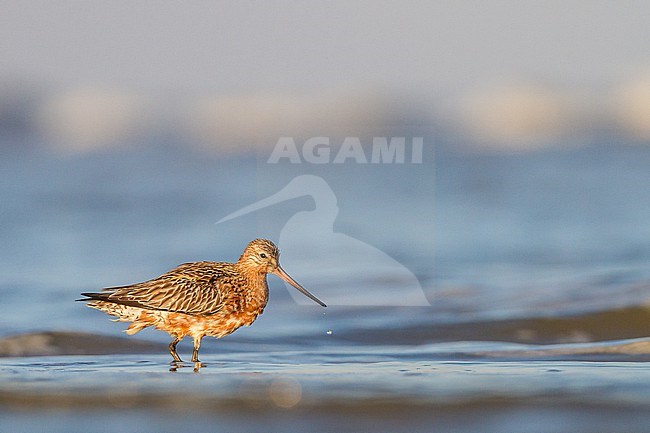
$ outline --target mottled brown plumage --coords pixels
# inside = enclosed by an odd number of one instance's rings
[[[291,278],[279,265],[279,250],[270,240],[256,239],[249,243],[237,263],[213,262],[195,262],[183,264],[154,279],[133,285],[107,288],[97,293],[82,293],[89,306],[114,316],[120,321],[132,322],[125,332],[130,335],[150,326],[169,333],[174,339],[168,347],[175,362],[182,362],[176,351],[176,344],[186,336],[192,336],[194,343],[192,362],[199,362],[198,356],[201,340],[205,335],[220,338],[233,332],[240,327],[250,325],[265,308],[268,298],[267,273],[274,273],[322,306],[326,306]]]

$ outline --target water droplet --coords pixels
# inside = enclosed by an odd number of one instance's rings
[[[331,330],[327,330],[327,335],[332,335],[333,333],[333,331]]]

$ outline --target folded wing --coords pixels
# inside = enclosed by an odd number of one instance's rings
[[[207,315],[217,313],[222,308],[223,289],[223,273],[216,264],[209,262],[199,262],[183,264],[157,278],[145,282],[127,286],[107,288],[98,293],[81,293],[91,300],[97,300],[147,309],[175,312],[197,315]]]

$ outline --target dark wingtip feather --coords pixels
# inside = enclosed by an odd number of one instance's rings
[[[85,301],[96,300],[100,299],[100,295],[102,294],[96,293],[87,292],[85,293],[81,293],[81,295],[87,297],[85,298],[77,299],[74,301]]]
[[[123,299],[112,299],[109,297],[110,293],[101,292],[99,293],[93,293],[90,292],[86,293],[81,293],[82,296],[86,296],[87,298],[78,299],[75,301],[102,301],[111,303],[116,304],[129,306],[147,309],[153,309],[136,301],[127,300]],[[174,311],[160,308],[156,310],[165,311]],[[111,290],[114,288],[104,289],[105,290]]]

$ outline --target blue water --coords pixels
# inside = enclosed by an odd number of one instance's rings
[[[239,398],[252,407],[264,406],[265,415],[249,420],[241,412],[228,416],[225,430],[263,429],[265,419],[276,419],[281,409],[290,430],[325,421],[309,411],[338,411],[332,401],[339,399],[349,406],[357,427],[380,412],[373,403],[404,400],[399,410],[416,412],[412,431],[425,430],[431,421],[417,408],[453,406],[456,416],[445,420],[463,431],[471,431],[470,414],[506,414],[506,418],[492,418],[485,431],[503,431],[511,418],[535,420],[527,431],[562,431],[563,423],[543,423],[555,414],[586,431],[596,431],[593,413],[631,413],[641,421],[621,424],[637,430],[647,418],[650,377],[647,368],[647,307],[650,297],[650,147],[611,146],[517,154],[480,155],[428,148],[423,164],[386,165],[332,164],[267,164],[265,155],[220,158],[182,149],[152,147],[93,154],[63,156],[41,151],[14,150],[0,159],[0,239],[0,337],[40,331],[81,331],[101,336],[118,336],[125,326],[74,301],[80,292],[150,279],[183,262],[201,260],[235,261],[248,241],[258,236],[284,242],[281,260],[286,271],[330,306],[326,310],[293,295],[280,281],[270,276],[271,300],[266,312],[249,328],[241,329],[221,342],[207,339],[200,388],[190,367],[170,375],[166,352],[167,335],[146,330],[137,337],[160,344],[160,354],[7,358],[0,363],[3,406],[7,412],[14,391],[25,400],[52,406],[55,412],[34,418],[35,408],[21,406],[22,414],[7,418],[10,428],[25,422],[26,410],[33,429],[47,421],[54,432],[72,418],[80,432],[89,419],[71,416],[63,403],[39,402],[34,395],[61,392],[72,405],[80,403],[68,395],[79,389],[95,395],[89,402],[95,417],[111,417],[118,406],[103,407],[117,387],[130,383],[131,395],[165,396],[177,387],[185,398],[203,397],[221,410]],[[303,194],[218,225],[216,220],[280,191],[300,174],[321,177],[335,195],[338,212],[331,227],[324,223],[324,192]],[[289,409],[278,408],[267,388],[277,379],[290,388],[300,386],[303,397]],[[411,275],[415,277],[427,306],[397,306]],[[126,417],[136,426],[146,426],[150,410],[160,410],[136,398]],[[256,390],[243,387],[249,377],[259,381],[265,393],[260,404],[253,402]],[[203,421],[183,418],[190,426],[205,429]],[[189,344],[182,342],[180,352],[187,355]],[[308,218],[298,225],[296,215]],[[552,352],[534,352],[539,346]]]

